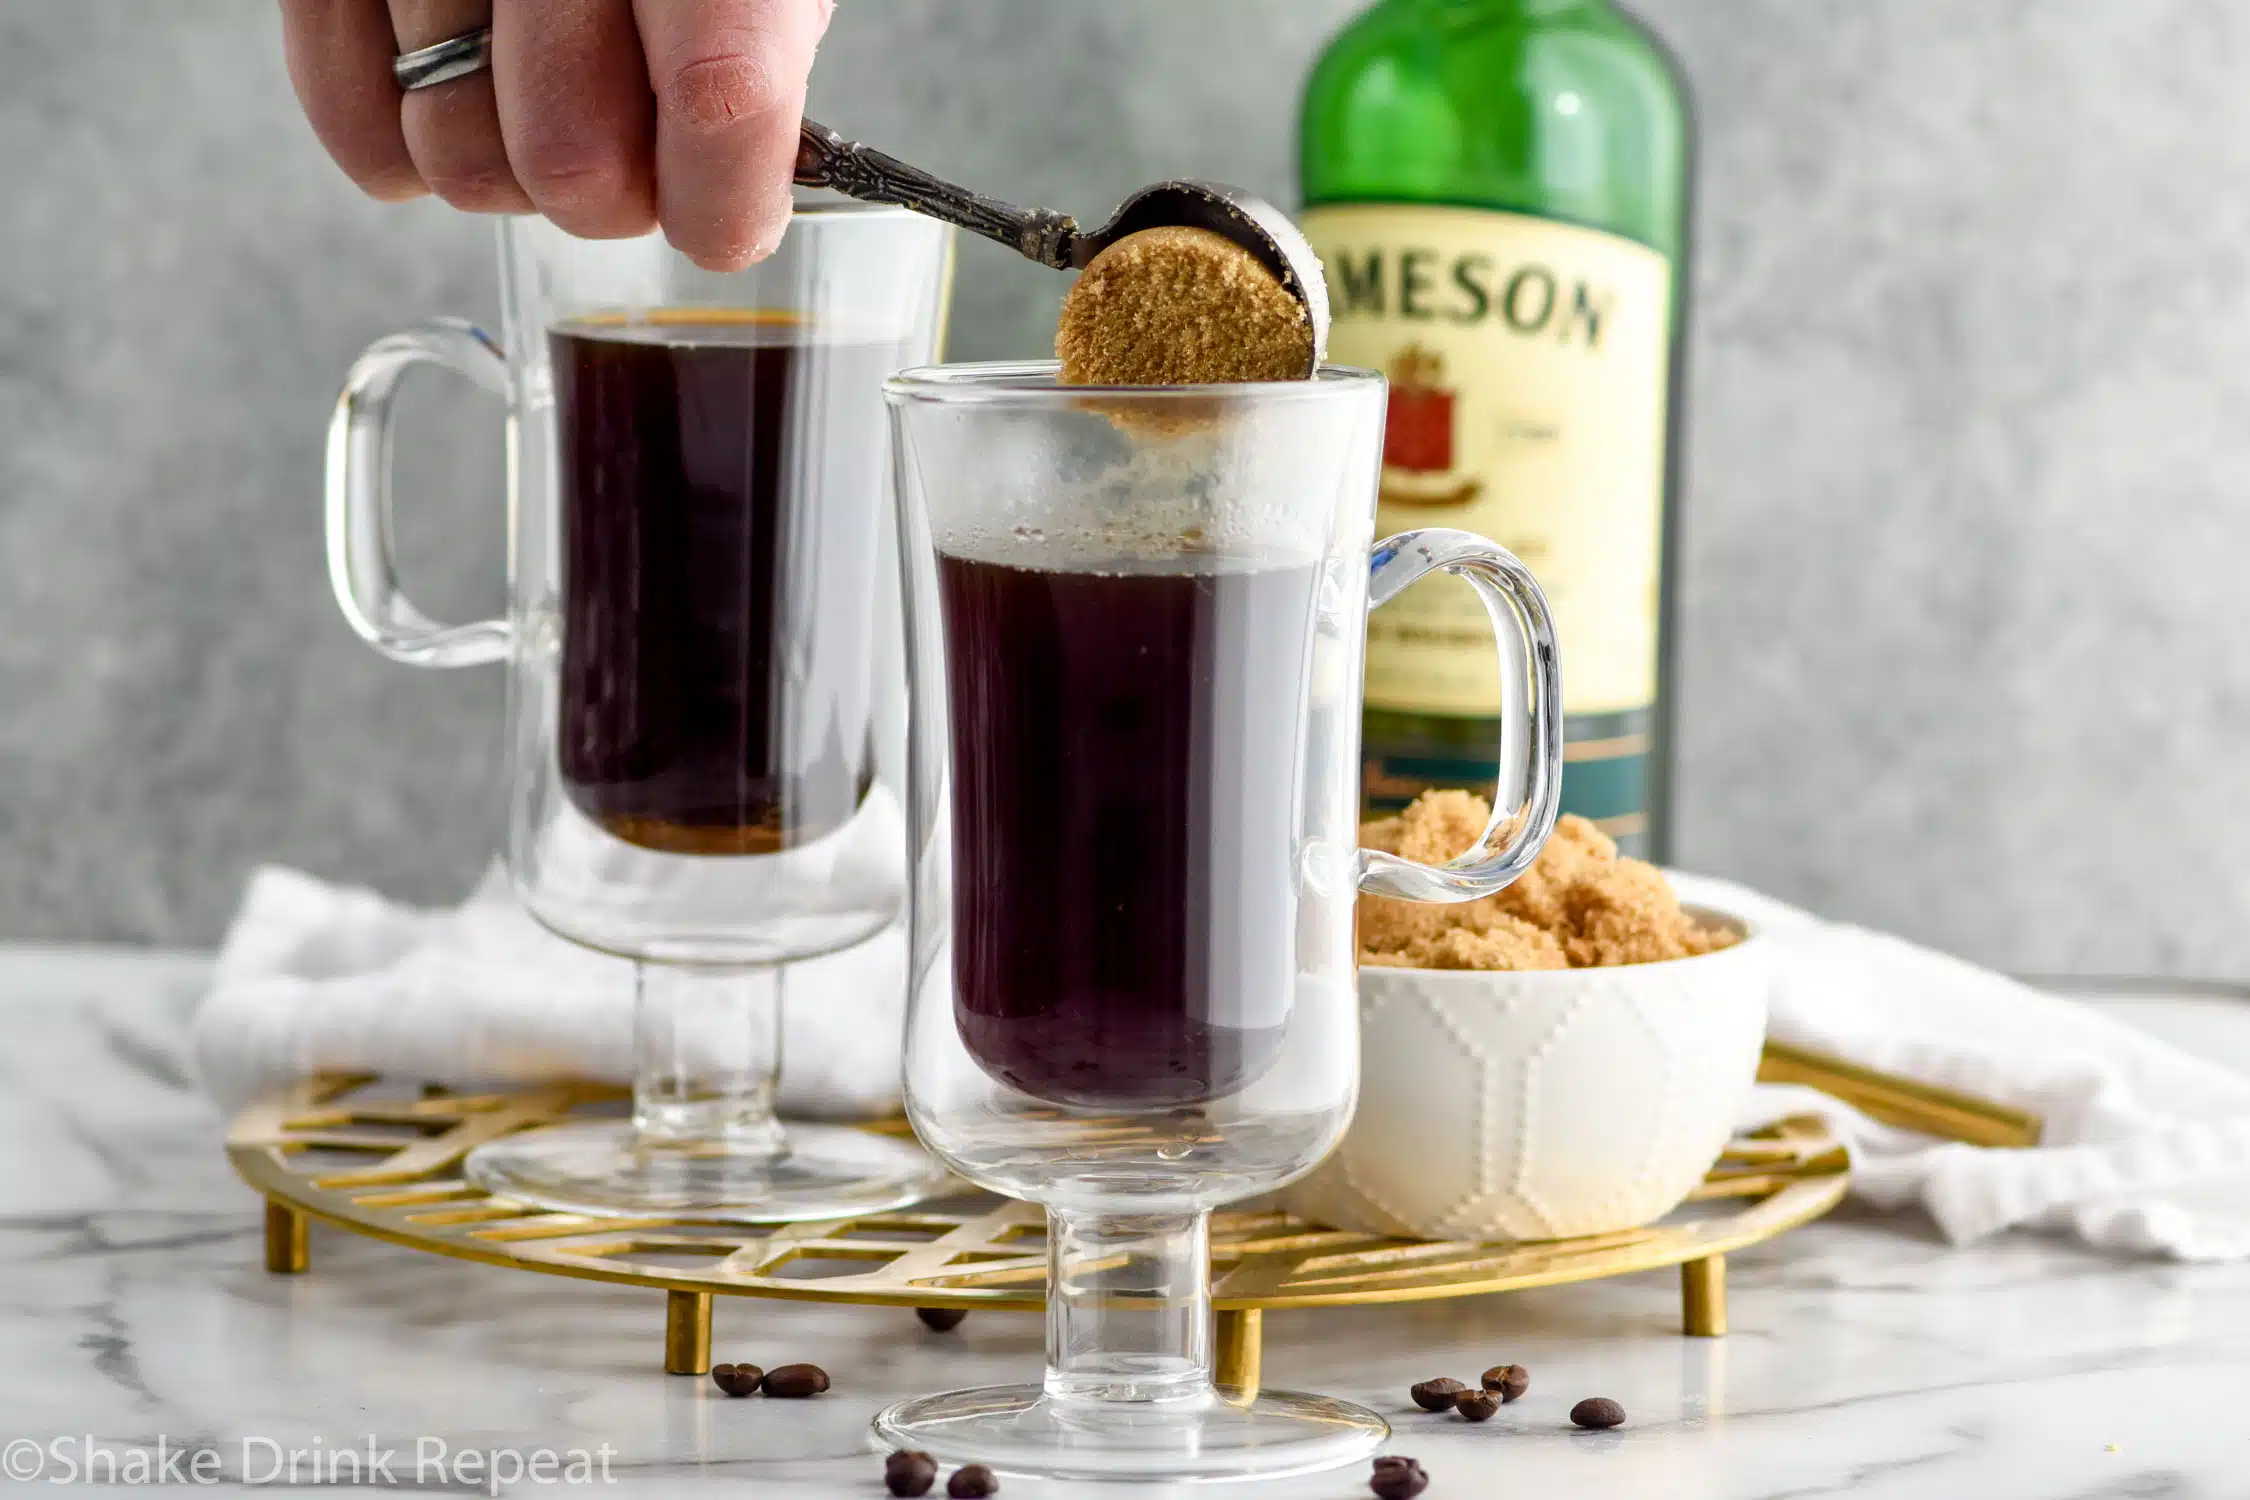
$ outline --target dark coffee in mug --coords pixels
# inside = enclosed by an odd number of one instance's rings
[[[1043,1101],[1078,1107],[1134,1109],[1198,1104],[1240,1090],[1278,1058],[1296,972],[1293,860],[1316,567],[1173,558],[1051,571],[941,554],[937,563],[944,620],[953,783],[953,917],[956,1023],[967,1049],[990,1074]]]
[[[616,837],[646,848],[682,854],[760,854],[786,849],[836,829],[856,810],[872,778],[869,719],[878,598],[893,562],[877,548],[879,507],[888,504],[880,383],[906,360],[899,342],[837,336],[779,315],[682,310],[639,316],[572,320],[551,332],[559,471],[562,635],[557,738],[561,780],[575,806]]]

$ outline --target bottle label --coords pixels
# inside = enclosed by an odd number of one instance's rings
[[[1664,444],[1671,322],[1669,261],[1656,250],[1615,235],[1512,212],[1426,205],[1356,204],[1308,208],[1302,226],[1326,269],[1333,317],[1329,359],[1382,370],[1391,380],[1378,534],[1435,526],[1485,534],[1517,554],[1541,581],[1557,621],[1567,715],[1612,715],[1647,708],[1656,696]],[[1370,616],[1365,696],[1369,708],[1458,717],[1494,717],[1504,706],[1490,624],[1477,597],[1462,579],[1432,576]]]

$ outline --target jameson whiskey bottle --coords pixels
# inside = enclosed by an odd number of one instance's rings
[[[1592,818],[1631,851],[1664,857],[1667,831],[1667,549],[1690,140],[1682,81],[1656,40],[1608,0],[1381,0],[1328,47],[1309,80],[1301,128],[1304,227],[1327,272],[1334,317],[1329,357],[1386,371],[1391,389],[1378,533],[1433,525],[1477,531],[1514,550],[1541,579],[1558,619],[1568,725],[1563,809]],[[1371,809],[1396,808],[1427,786],[1489,786],[1500,741],[1500,683],[1483,609],[1465,582],[1440,576],[1423,582],[1370,619],[1365,698],[1365,794]]]

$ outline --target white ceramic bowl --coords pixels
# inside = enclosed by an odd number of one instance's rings
[[[1748,923],[1723,912],[1691,907],[1700,918],[1746,932],[1743,942],[1711,954],[1657,963],[1589,969],[1493,973],[1369,967],[1361,970],[1362,1058],[1358,1106],[1346,1138],[1316,1171],[1279,1195],[1294,1212],[1340,1227],[1448,1240],[1552,1239],[1635,1228],[1665,1216],[1699,1182],[1722,1148],[1759,1063],[1770,978],[1769,946]]]

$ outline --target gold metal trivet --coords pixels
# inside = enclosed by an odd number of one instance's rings
[[[2040,1144],[2044,1120],[2036,1113],[1939,1086],[1868,1068],[1830,1054],[1767,1039],[1757,1079],[1767,1083],[1808,1085],[1854,1106],[1872,1118],[1887,1124],[1977,1146],[1999,1148],[2031,1148]]]
[[[614,1219],[543,1211],[488,1195],[460,1177],[462,1158],[485,1140],[578,1114],[615,1109],[622,1091],[602,1086],[562,1084],[476,1096],[387,1087],[371,1077],[315,1077],[240,1114],[229,1133],[228,1156],[240,1176],[266,1198],[266,1267],[296,1273],[309,1267],[306,1221],[313,1217],[389,1243],[490,1264],[666,1290],[665,1368],[681,1375],[707,1372],[714,1293],[914,1307],[1038,1309],[1047,1269],[1041,1210],[974,1190],[900,1211],[782,1227],[686,1225],[662,1218]],[[1681,1266],[1684,1332],[1716,1337],[1726,1330],[1724,1255],[1810,1221],[1843,1199],[1849,1178],[1844,1149],[1818,1119],[1797,1117],[1731,1143],[1683,1211],[1657,1226],[1600,1236],[1536,1243],[1423,1242],[1331,1229],[1279,1211],[1219,1212],[1211,1227],[1218,1380],[1226,1386],[1255,1391],[1260,1377],[1262,1310],[1423,1300],[1485,1294]]]

